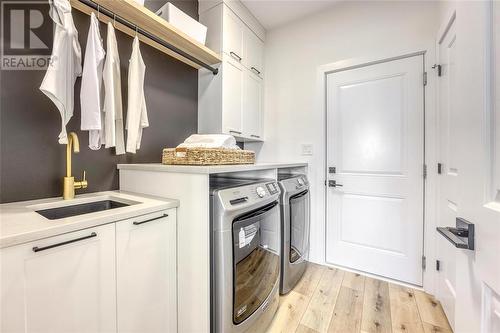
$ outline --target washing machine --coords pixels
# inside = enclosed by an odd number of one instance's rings
[[[296,285],[303,275],[306,269],[309,249],[310,207],[310,198],[309,183],[306,176],[301,174],[278,174],[278,180],[281,191],[280,200],[281,222],[281,246],[280,244],[281,264],[280,293],[285,294],[289,292]]]
[[[278,183],[274,180],[268,180],[220,178],[210,178],[211,227],[212,231],[211,248],[211,299],[212,333],[249,332],[263,332],[272,320],[279,304],[280,250],[280,191]]]

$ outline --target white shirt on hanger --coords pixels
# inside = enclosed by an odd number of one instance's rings
[[[53,0],[49,2],[50,8],[49,14],[55,24],[52,55],[50,63],[39,90],[49,97],[56,106],[61,116],[61,129],[58,142],[61,144],[68,144],[66,126],[73,115],[74,105],[74,85],[77,77],[82,74],[81,57],[81,50],[78,38],[78,33],[74,24],[71,12],[71,6],[68,0]]]
[[[94,13],[91,16],[86,48],[84,62],[80,95],[81,109],[81,130],[85,130],[89,131],[89,148],[93,150],[98,150],[103,143],[104,139],[103,116],[101,108],[101,86],[103,71],[103,62],[105,55],[99,30],[99,22]]]
[[[149,126],[144,90],[145,65],[142,58],[139,46],[139,40],[136,35],[133,42],[131,57],[129,61],[128,84],[128,99],[127,122],[127,138],[126,151],[132,153],[136,153],[136,150],[140,148],[143,129]]]
[[[120,63],[119,55],[115,33],[115,30],[112,24],[108,21],[107,36],[107,49],[106,58],[104,66],[103,77],[105,94],[104,101],[105,127],[105,148],[115,147],[116,155],[124,154],[125,152],[122,101],[121,86]]]

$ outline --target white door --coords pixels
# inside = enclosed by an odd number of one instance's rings
[[[249,28],[245,29],[244,42],[245,51],[243,64],[250,70],[255,74],[263,78],[263,64],[264,48],[264,44]]]
[[[327,76],[327,157],[329,186],[327,192],[327,230],[326,261],[331,264],[342,266],[422,286],[423,208],[424,121],[423,56],[414,56],[332,73]]]
[[[116,223],[117,287],[117,320],[118,332],[136,333],[147,332],[151,333],[160,332],[177,332],[177,323],[176,240],[176,213],[174,209],[161,213],[156,213]]]
[[[242,61],[243,53],[243,43],[244,25],[242,21],[225,5],[223,5],[223,49],[226,54],[230,56],[237,61],[240,62]]]
[[[500,332],[500,151],[500,98],[500,36],[500,5],[496,1],[467,2],[455,2],[456,19],[450,31],[443,41],[440,51],[446,55],[446,44],[456,30],[456,42],[449,58],[444,57],[439,61],[451,61],[450,76],[437,79],[446,81],[439,86],[449,86],[456,90],[452,95],[445,90],[439,91],[439,98],[453,98],[447,105],[441,104],[440,110],[442,122],[441,130],[449,132],[441,138],[442,154],[444,161],[444,173],[440,175],[441,211],[439,223],[443,225],[454,225],[453,216],[458,216],[474,224],[475,228],[474,250],[454,248],[449,242],[446,252],[441,250],[445,247],[446,240],[440,240],[438,260],[453,261],[455,277],[448,277],[453,272],[439,273],[439,280],[453,280],[455,292],[454,308],[446,308],[448,300],[441,289],[438,295],[454,325],[454,332],[467,332],[496,333]],[[446,197],[453,201],[451,213],[441,213],[447,209]]]
[[[457,72],[456,59],[456,35],[455,22],[453,22],[448,30],[439,42],[439,62],[441,75],[438,80],[439,138],[439,158],[440,164],[438,182],[438,215],[437,226],[455,226],[458,207],[458,177],[459,171],[457,163],[459,148],[457,144],[458,139],[456,81]],[[455,302],[456,294],[455,267],[455,247],[443,237],[437,235],[437,259],[439,263],[439,269],[437,273],[436,295],[440,300],[451,326],[454,327]]]
[[[116,332],[115,237],[114,223],[103,226],[87,229],[8,248],[1,249],[1,313],[0,318],[1,332],[16,332],[59,333]]]
[[[224,133],[236,136],[242,136],[242,92],[244,69],[242,65],[236,61],[228,57],[224,56],[223,69],[222,67],[223,83],[223,112],[222,116],[223,128]]]
[[[242,110],[243,112],[242,117],[243,133],[247,138],[258,140],[262,138],[262,79],[251,72],[246,70],[244,73],[243,88],[243,105]]]

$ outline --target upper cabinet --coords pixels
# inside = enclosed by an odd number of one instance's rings
[[[244,39],[246,38],[246,34],[245,27],[243,23],[230,9],[226,8],[223,11],[224,14],[223,19],[223,33],[222,31],[223,39],[223,52],[240,62],[243,60]]]
[[[264,44],[264,30],[247,9],[237,1],[211,2],[211,7],[204,2],[200,2],[200,22],[208,27],[207,46],[220,53],[223,60],[217,76],[210,76],[208,71],[199,70],[198,133],[221,133],[234,135],[238,141],[246,142],[251,141],[263,141],[263,116]]]
[[[244,65],[253,72],[262,78],[263,72],[264,43],[253,33],[248,28],[245,32],[245,38],[244,36],[245,44],[244,61]]]

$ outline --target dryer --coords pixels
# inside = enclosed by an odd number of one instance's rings
[[[278,179],[281,192],[280,200],[281,220],[281,266],[280,293],[285,294],[292,290],[303,275],[306,269],[309,249],[310,207],[310,200],[309,183],[306,176],[301,174],[279,174]]]

